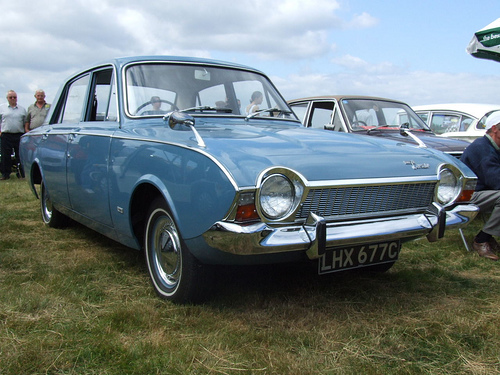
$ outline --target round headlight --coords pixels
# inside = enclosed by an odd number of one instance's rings
[[[280,219],[286,216],[291,210],[294,204],[295,198],[295,191],[293,183],[285,176],[281,174],[273,174],[266,178],[262,185],[260,190],[259,201],[262,212],[267,218],[274,220]]]
[[[444,205],[447,205],[453,202],[457,197],[460,192],[460,183],[459,179],[453,172],[453,171],[447,168],[443,168],[439,173],[439,183],[437,195],[438,202]]]

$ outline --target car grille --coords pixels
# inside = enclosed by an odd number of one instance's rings
[[[448,154],[458,159],[460,159],[463,153],[463,151],[455,151],[453,152],[445,152]]]
[[[433,201],[436,183],[431,181],[424,183],[414,183],[387,185],[374,185],[311,189],[297,214],[297,219],[306,219],[311,211],[320,216],[333,220],[352,216],[353,218],[379,215],[384,216],[390,214],[410,212],[424,212]]]

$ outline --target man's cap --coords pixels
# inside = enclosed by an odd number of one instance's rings
[[[500,111],[495,111],[489,115],[485,123],[485,127],[486,131],[490,129],[494,126],[500,123]]]

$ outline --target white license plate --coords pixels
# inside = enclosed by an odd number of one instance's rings
[[[375,244],[370,244],[329,249],[319,258],[318,269],[318,274],[323,274],[357,268],[397,261],[401,246],[400,240]]]

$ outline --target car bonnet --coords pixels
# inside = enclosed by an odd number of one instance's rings
[[[438,151],[417,147],[412,144],[350,134],[287,126],[258,126],[244,125],[229,128],[221,127],[201,127],[197,128],[205,143],[205,147],[199,149],[203,152],[209,154],[231,174],[239,186],[253,186],[261,172],[273,166],[279,166],[289,168],[299,173],[309,181],[325,181],[359,179],[398,178],[424,176],[435,176],[439,165],[445,162],[456,163],[454,159]]]

